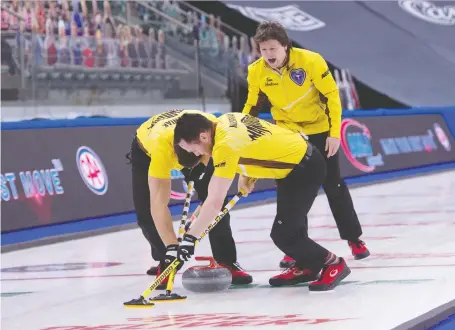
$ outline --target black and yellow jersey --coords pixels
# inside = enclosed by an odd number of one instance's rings
[[[271,104],[271,114],[277,125],[309,135],[329,131],[330,136],[340,138],[341,115],[342,109],[337,86],[326,62],[320,54],[307,50],[292,47],[290,51],[288,64],[279,71],[272,69],[262,57],[248,66],[248,97],[242,112],[257,116],[263,101],[267,99]]]
[[[307,143],[300,133],[296,133],[250,115],[238,113],[230,113],[219,116],[214,134],[214,142],[212,156],[215,170],[213,175],[226,178],[234,178],[237,173],[253,178],[262,179],[260,178],[281,179],[287,176],[292,169],[303,159],[307,149]]]

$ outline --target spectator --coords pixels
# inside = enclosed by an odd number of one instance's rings
[[[222,31],[221,29],[222,27],[221,17],[219,16],[218,16],[215,21],[215,23],[214,25],[217,37],[219,44],[220,45],[224,45],[224,41],[225,35]]]
[[[84,66],[89,68],[94,67],[95,63],[95,59],[94,54],[92,49],[95,49],[96,45],[96,43],[94,39],[90,34],[90,29],[88,24],[86,23],[84,26],[84,33],[83,37],[84,43],[82,46],[82,52],[83,62]]]
[[[33,19],[32,23],[32,27],[31,46],[30,44],[31,49],[29,53],[30,53],[33,69],[35,66],[39,66],[43,64],[44,64],[43,52],[44,50],[44,43],[42,37],[39,30],[38,19]]]
[[[157,49],[158,47],[155,32],[156,31],[152,28],[149,29],[148,42],[149,58],[150,68],[156,68],[156,63]]]
[[[104,28],[103,19],[102,15],[100,11],[97,11],[94,15],[92,21],[90,34],[94,36],[95,34],[96,36],[97,31],[104,32]]]
[[[84,17],[82,12],[80,12],[80,5],[79,0],[72,0],[73,9],[72,16],[72,22],[76,23],[77,31],[77,36],[82,36],[83,34],[84,21]]]
[[[135,68],[140,66],[139,65],[139,58],[135,42],[135,35],[134,30],[130,27],[126,27],[127,48],[130,66]]]
[[[2,9],[1,12],[1,30],[9,30],[10,28],[10,17],[9,13],[5,10]]]
[[[54,36],[58,34],[58,25],[56,8],[54,2],[50,2],[48,11],[47,16],[45,28],[46,30],[46,35],[54,35]]]
[[[71,17],[69,9],[62,9],[61,14],[61,20],[63,23],[63,24],[65,31],[66,36],[71,36]],[[60,22],[59,23],[60,25]]]
[[[38,33],[42,35],[44,35],[46,32],[46,15],[44,9],[44,5],[42,1],[43,0],[37,0],[36,5],[35,3],[36,9],[36,17],[38,28]]]
[[[82,65],[83,61],[82,50],[82,46],[83,46],[81,38],[78,34],[79,30],[76,22],[73,21],[71,27],[72,25],[71,32],[71,43],[70,41],[71,46],[72,62],[75,65]]]
[[[71,64],[70,42],[67,36],[66,35],[65,26],[63,25],[59,25],[59,29],[57,45],[58,63],[63,64]]]
[[[167,67],[166,59],[165,38],[165,34],[163,30],[159,30],[158,33],[158,43],[157,47],[156,64],[156,68],[162,69],[166,69]]]
[[[145,43],[143,39],[143,34],[141,29],[138,25],[136,28],[136,39],[138,54],[138,56],[140,60],[140,67],[147,68],[149,67],[149,60],[148,58],[149,56],[147,52]]]
[[[225,36],[224,39],[224,46],[223,51],[226,53],[231,53],[230,44],[230,40],[229,36]]]
[[[180,16],[180,9],[176,1],[172,2],[168,0],[163,0],[161,10],[167,15],[176,20],[180,22],[182,20]],[[165,25],[166,25],[166,30],[172,33],[172,35],[176,36],[179,28],[178,25],[168,20]]]
[[[55,35],[52,32],[51,34],[47,34],[47,35],[44,42],[44,50],[46,50],[46,58],[44,62],[51,66],[55,64],[57,61],[58,56],[57,53],[57,48]]]
[[[104,2],[104,16],[103,20],[104,24],[104,38],[115,38],[116,35],[115,30],[115,23],[111,13],[111,9],[108,1],[106,0]]]
[[[95,66],[98,67],[105,67],[107,63],[107,52],[102,38],[101,31],[97,30],[95,37],[96,41],[95,62]]]
[[[117,39],[104,39],[105,43],[105,46],[107,54],[107,61],[106,65],[112,68],[116,67],[120,67],[120,60],[118,56],[118,51],[119,44]]]
[[[27,0],[23,9],[22,10],[22,16],[24,19],[24,31],[27,32],[31,32],[32,30],[32,12],[30,2],[30,0]]]
[[[19,5],[19,1],[17,0],[13,0],[11,4],[10,10],[14,13],[11,15],[9,15],[10,20],[9,25],[11,30],[18,31],[19,29],[19,21],[17,17],[21,17],[21,11]]]
[[[128,43],[126,36],[126,31],[127,27],[120,24],[117,30],[119,32],[117,33],[119,42],[118,52],[118,56],[120,59],[120,65],[123,67],[129,66],[128,49],[127,47]]]

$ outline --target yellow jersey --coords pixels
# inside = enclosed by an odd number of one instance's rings
[[[139,141],[151,159],[148,172],[149,176],[166,179],[171,177],[171,172],[173,169],[180,170],[184,167],[179,164],[179,162],[174,150],[173,142],[174,136],[174,130],[178,119],[185,113],[198,113],[208,118],[212,121],[217,121],[216,116],[196,110],[187,110],[179,109],[177,110],[171,110],[154,116],[145,122],[137,129],[136,134]]]
[[[277,125],[309,135],[328,131],[331,137],[340,138],[341,115],[342,107],[337,86],[326,62],[320,54],[307,50],[291,47],[288,64],[281,69],[280,73],[271,68],[262,57],[248,66],[248,97],[242,112],[257,116],[264,102],[268,99],[271,105],[271,114]]]
[[[307,150],[307,142],[300,133],[296,133],[250,115],[238,113],[230,113],[222,115],[218,118],[214,134],[214,143],[212,151],[212,155],[214,166],[214,176],[226,178],[234,178],[237,173],[253,178],[281,179],[287,176],[297,164],[301,162]]]

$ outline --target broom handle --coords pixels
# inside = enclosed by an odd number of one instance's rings
[[[200,237],[195,243],[199,243],[213,228],[236,204],[245,193],[245,191],[241,190],[233,197],[217,216],[207,229],[202,233]],[[177,258],[154,280],[154,282],[140,295],[143,299],[147,298],[159,285],[160,283],[174,271],[180,262]]]
[[[181,219],[178,232],[178,243],[180,243],[183,239],[183,238],[185,231],[185,227],[187,220],[189,210],[193,193],[194,185],[194,181],[190,181],[188,184],[187,192],[182,213]],[[166,295],[170,295],[172,291],[175,277],[176,273],[176,269],[174,269],[174,271],[170,274],[166,287]]]

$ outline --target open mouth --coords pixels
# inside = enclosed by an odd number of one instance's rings
[[[269,60],[268,58],[268,62],[271,64],[274,64],[276,62],[276,58],[271,58]]]

